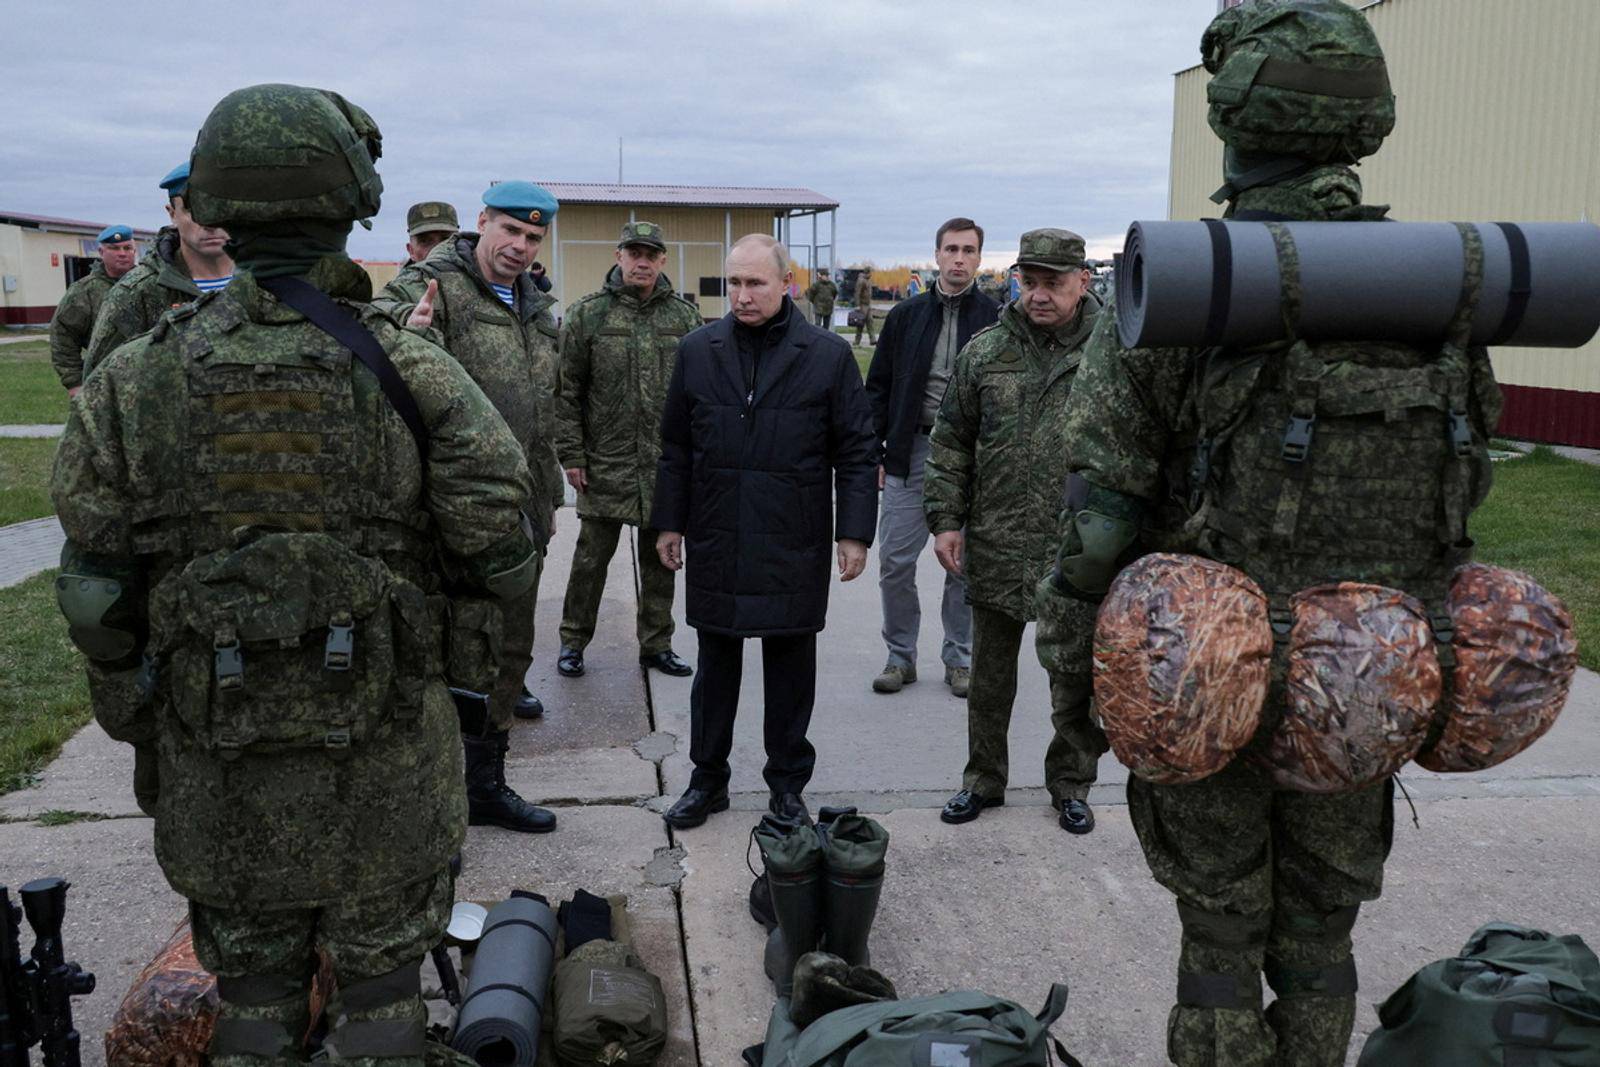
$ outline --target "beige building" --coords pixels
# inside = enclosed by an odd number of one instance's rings
[[[771,234],[787,244],[796,263],[803,268],[825,265],[832,267],[837,202],[807,189],[594,184],[540,181],[561,204],[549,234],[544,262],[554,281],[553,293],[564,307],[601,287],[611,266],[622,226],[631,221],[648,220],[663,226],[668,248],[665,273],[677,290],[697,300],[702,317],[720,318],[727,310],[723,286],[723,263],[732,242],[749,233]]]
[[[0,210],[0,326],[46,325],[69,284],[88,273],[99,256],[97,235],[111,223],[84,221]],[[133,229],[141,257],[154,240],[155,230]]]
[[[1600,0],[1378,0],[1361,6],[1384,48],[1397,105],[1397,126],[1381,150],[1358,167],[1368,202],[1389,204],[1396,219],[1439,221],[1600,221]],[[1492,357],[1507,400],[1501,433],[1527,439],[1600,447],[1600,340],[1578,351],[1497,348]],[[1209,75],[1198,65],[1176,74],[1169,207],[1173,220],[1216,216],[1221,209],[1208,198],[1221,183],[1221,145],[1207,124],[1205,90]]]

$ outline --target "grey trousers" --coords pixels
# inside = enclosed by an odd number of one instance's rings
[[[923,476],[930,449],[929,435],[918,433],[913,436],[908,478],[887,475],[881,499],[878,538],[883,623],[882,634],[888,650],[888,664],[914,668],[922,613],[916,583],[916,566],[930,535],[923,507]],[[972,653],[972,611],[966,600],[965,578],[946,573],[941,604],[943,635],[941,658],[946,666],[970,668]]]

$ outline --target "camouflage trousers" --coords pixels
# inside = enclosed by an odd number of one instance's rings
[[[562,646],[583,651],[593,638],[607,574],[624,524],[618,520],[583,518],[564,600],[560,637]],[[636,630],[640,655],[650,655],[670,649],[674,630],[672,608],[675,590],[675,574],[663,566],[655,548],[657,530],[639,529],[637,535],[638,585]]]
[[[969,755],[963,775],[963,787],[988,797],[1003,798],[1009,778],[1008,733],[1017,687],[1018,661],[1026,623],[993,608],[972,605],[972,662],[968,698]],[[1088,674],[1051,674],[1051,718],[1054,731],[1045,756],[1045,782],[1056,805],[1067,799],[1085,799],[1096,778],[1098,760],[1109,745],[1091,715],[1092,677]]]
[[[541,552],[538,574],[532,587],[520,597],[503,603],[503,623],[500,666],[495,683],[489,694],[489,728],[494,731],[507,731],[515,721],[514,708],[525,684],[527,673],[532,664],[532,649],[535,639],[535,615],[543,566],[543,556]]]
[[[1130,815],[1151,871],[1175,896],[1183,933],[1178,965],[1178,997],[1168,1021],[1168,1056],[1178,1067],[1341,1067],[1356,1017],[1356,978],[1351,935],[1359,904],[1381,895],[1383,865],[1393,839],[1392,780],[1349,794],[1323,795],[1274,791],[1265,776],[1241,759],[1210,778],[1188,785],[1159,785],[1129,778]],[[1277,999],[1262,1011],[1263,974]]]
[[[302,1041],[310,1027],[309,996],[320,950],[330,958],[337,991],[327,1010],[326,1051],[339,1062],[377,1067],[422,1067],[426,1011],[420,996],[420,964],[429,950],[443,938],[453,900],[453,880],[447,869],[432,877],[387,891],[316,909],[257,910],[220,908],[191,901],[189,906],[195,951],[200,963],[219,978],[220,1009],[209,1061],[216,1067],[249,1067],[303,1062]]]

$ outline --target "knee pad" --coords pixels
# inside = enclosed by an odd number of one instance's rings
[[[330,1015],[334,1023],[324,1043],[325,1049],[335,1058],[418,1058],[425,1053],[425,1025],[420,998],[420,959],[380,976],[340,985]]]
[[[216,1021],[208,1051],[212,1058],[249,1057],[270,1060],[293,1058],[299,1048],[309,1017],[310,978],[270,975],[219,976],[217,980],[218,995],[224,1006]]]
[[[1359,911],[1359,904],[1320,913],[1280,910],[1274,917],[1272,933],[1263,968],[1268,985],[1281,1000],[1317,997],[1352,997],[1358,990],[1357,970],[1347,943]],[[1324,958],[1286,960],[1281,949],[1287,944],[1299,944],[1312,950],[1299,955]]]
[[[1256,963],[1257,955],[1265,945],[1271,923],[1269,915],[1249,916],[1203,911],[1180,901],[1177,906],[1184,935],[1187,940],[1221,955],[1237,957],[1238,966],[1230,970],[1198,971],[1179,968],[1177,1003],[1180,1008],[1259,1012],[1262,995],[1260,975]]]

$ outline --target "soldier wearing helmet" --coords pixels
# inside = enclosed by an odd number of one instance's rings
[[[289,85],[258,85],[229,94],[212,111],[195,140],[187,201],[196,223],[228,229],[238,270],[228,286],[164,315],[151,332],[114,350],[72,403],[51,486],[67,541],[56,592],[73,640],[86,654],[95,716],[112,737],[135,746],[135,796],[155,821],[155,853],[170,884],[188,899],[196,955],[217,978],[220,1003],[210,1061],[227,1067],[296,1061],[309,1028],[308,995],[319,949],[331,959],[338,986],[324,1048],[340,1058],[421,1066],[426,1015],[418,993],[420,959],[443,935],[453,895],[448,863],[465,836],[461,746],[443,667],[470,675],[471,635],[445,642],[446,619],[485,620],[531,586],[539,557],[521,522],[533,488],[519,445],[476,384],[439,348],[371,308],[368,275],[344,253],[351,226],[379,210],[379,131],[367,113],[332,93]]]
[[[1486,439],[1498,415],[1499,395],[1484,351],[1449,342],[1435,352],[1396,343],[1285,343],[1249,351],[1123,349],[1110,311],[1088,347],[1068,405],[1068,496],[1056,569],[1039,584],[1039,654],[1047,662],[1080,655],[1063,603],[1072,598],[1097,604],[1121,568],[1145,552],[1178,551],[1254,583],[1274,664],[1271,688],[1260,671],[1269,723],[1287,706],[1281,662],[1295,630],[1292,600],[1302,590],[1372,582],[1434,608],[1467,551],[1466,515],[1487,493]],[[1182,931],[1176,1002],[1168,1020],[1168,1057],[1183,1067],[1342,1066],[1355,1018],[1357,984],[1351,936],[1360,903],[1378,898],[1392,831],[1392,778],[1323,793],[1299,790],[1263,764],[1261,751],[1236,745],[1182,784],[1136,769],[1128,784],[1130,814],[1154,877],[1175,895]],[[1377,149],[1395,122],[1383,52],[1364,16],[1340,0],[1262,0],[1219,13],[1202,38],[1212,127],[1225,144],[1225,183],[1216,196],[1231,220],[1339,221],[1381,219],[1386,209],[1363,204],[1354,164]],[[1102,612],[1094,650],[1097,697],[1122,693],[1101,674],[1112,598]],[[1221,691],[1210,704],[1212,735],[1231,695]],[[1221,684],[1238,686],[1247,671],[1232,671]],[[1452,382],[1449,404],[1432,390]]]

